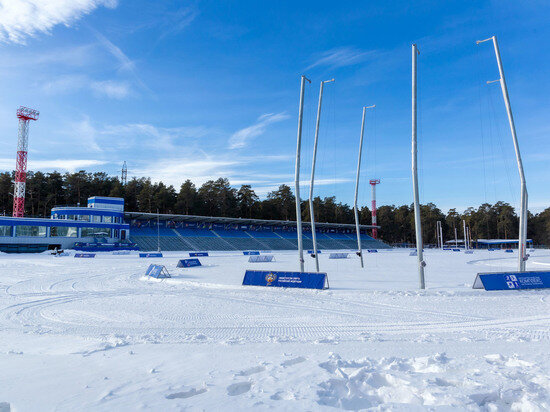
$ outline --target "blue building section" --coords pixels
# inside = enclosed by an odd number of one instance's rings
[[[130,225],[124,222],[124,202],[123,198],[93,197],[88,200],[88,207],[53,207],[50,218],[30,218],[0,217],[0,251],[11,253],[34,252],[40,252],[50,249],[74,249],[92,252],[137,249],[137,246],[129,241],[129,235]]]

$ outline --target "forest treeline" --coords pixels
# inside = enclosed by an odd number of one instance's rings
[[[243,185],[239,188],[232,188],[228,179],[209,180],[198,188],[188,179],[177,189],[172,186],[153,182],[148,178],[132,178],[124,187],[119,179],[102,172],[90,173],[83,171],[62,174],[58,172],[45,173],[28,171],[25,208],[26,216],[48,217],[52,207],[62,205],[85,205],[90,195],[124,197],[127,211],[155,212],[166,213],[285,220],[295,220],[295,200],[292,189],[286,185],[282,185],[261,201],[250,185]],[[433,202],[421,206],[424,243],[436,243],[436,221],[442,221],[445,240],[454,239],[455,227],[459,238],[462,238],[462,219],[466,221],[471,231],[472,239],[495,238],[517,239],[519,218],[513,207],[503,201],[491,205],[486,203],[476,208],[471,207],[462,213],[452,209],[445,214]],[[414,218],[412,205],[384,205],[377,208],[378,224],[383,228],[378,232],[381,238],[390,243],[412,243],[414,239]],[[316,222],[354,223],[353,210],[349,205],[337,201],[335,197],[315,197]],[[535,215],[529,213],[528,237],[533,239],[535,244],[550,245],[550,207]],[[0,173],[0,212],[11,216],[13,199],[13,173]],[[366,205],[360,209],[361,224],[371,224],[371,211]],[[309,208],[304,200],[302,206],[303,220],[309,220]]]

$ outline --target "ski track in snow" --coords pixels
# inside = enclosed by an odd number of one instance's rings
[[[423,409],[446,406],[472,410],[549,409],[550,383],[550,301],[547,291],[486,292],[470,289],[477,272],[514,269],[515,259],[500,252],[475,251],[475,255],[427,250],[427,291],[416,291],[415,257],[408,257],[408,250],[394,250],[366,256],[367,269],[359,270],[357,257],[339,261],[320,254],[321,269],[328,271],[332,289],[324,291],[270,289],[240,286],[245,268],[296,270],[296,253],[276,253],[276,263],[248,264],[248,256],[221,252],[202,259],[205,268],[175,269],[175,263],[186,254],[169,252],[161,259],[139,259],[135,255],[115,256],[100,254],[94,260],[79,260],[72,257],[55,258],[47,254],[19,256],[0,255],[0,327],[7,337],[0,340],[0,362],[5,361],[0,382],[0,401],[19,409],[36,409],[39,401],[47,409],[70,410],[76,408],[106,410],[165,409],[215,409],[270,408],[293,410],[397,408],[405,406]],[[142,275],[150,263],[163,263],[174,276],[170,280],[146,280]],[[535,252],[528,265],[535,270],[550,264],[550,254]],[[30,392],[43,391],[42,397],[28,397]],[[67,369],[67,376],[55,373],[56,368]],[[17,383],[23,379],[30,380],[23,389]],[[495,353],[495,345],[508,353]],[[148,372],[135,372],[150,364]],[[44,376],[52,387],[45,390]]]

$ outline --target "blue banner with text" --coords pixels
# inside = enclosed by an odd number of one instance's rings
[[[189,252],[189,256],[192,257],[205,257],[209,256],[208,252]]]
[[[77,258],[95,258],[96,254],[94,253],[75,253],[74,257]]]
[[[479,273],[476,277],[473,287],[474,289],[497,290],[509,290],[532,289],[550,288],[550,272],[546,271],[531,271],[529,272],[513,272],[491,273]]]
[[[152,253],[139,253],[139,257],[142,258],[156,258],[163,257],[163,254],[159,252],[156,252]]]
[[[178,261],[177,267],[193,267],[202,266],[200,260],[196,258],[191,258],[187,259],[182,259]]]
[[[280,287],[318,289],[324,289],[328,288],[328,279],[326,273],[308,272],[294,272],[272,271],[246,270],[242,285]]]

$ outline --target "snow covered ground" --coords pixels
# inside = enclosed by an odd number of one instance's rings
[[[183,253],[165,253],[165,258],[153,259],[99,254],[94,260],[42,255],[0,255],[0,410],[159,410],[328,410],[341,409],[446,410],[450,407],[469,410],[550,410],[550,291],[522,291],[488,292],[470,289],[477,272],[515,269],[516,255],[478,250],[472,255],[447,251],[426,251],[426,291],[417,290],[416,260],[406,249],[365,255],[366,269],[362,269],[353,253],[348,260],[328,260],[328,253],[320,256],[321,269],[329,273],[331,289],[323,291],[277,289],[241,286],[245,268],[297,270],[296,252],[275,253],[275,263],[247,263],[248,256],[220,252],[203,259],[204,268],[175,269],[178,258],[188,257]],[[166,281],[143,279],[143,274],[150,263],[164,263],[174,277]],[[536,251],[527,265],[529,269],[550,269],[550,251]],[[307,269],[314,269],[314,261],[307,255]]]

